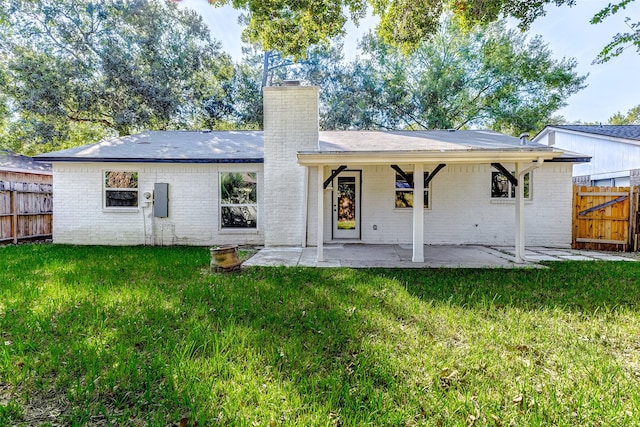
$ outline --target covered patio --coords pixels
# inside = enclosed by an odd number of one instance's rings
[[[412,261],[413,244],[388,244],[328,243],[324,245],[324,261],[316,261],[316,247],[274,247],[261,249],[258,253],[244,263],[243,266],[302,266],[335,268],[339,267],[360,268],[541,268],[539,261],[595,261],[599,260],[614,261],[635,261],[634,257],[623,254],[573,250],[564,248],[553,248],[537,247],[527,248],[526,255],[527,260],[523,262],[516,262],[515,247],[497,247],[477,245],[427,245],[423,247],[424,259],[421,263]]]
[[[504,175],[514,190],[513,207],[511,214],[515,224],[513,235],[514,252],[511,259],[501,261],[498,265],[513,262],[526,264],[525,247],[525,176],[534,170],[542,167],[545,162],[567,162],[584,161],[584,158],[574,158],[547,146],[527,143],[526,138],[521,140],[491,131],[450,131],[343,132],[321,132],[317,150],[298,152],[298,165],[317,170],[315,182],[316,206],[316,235],[323,237],[316,239],[314,253],[317,265],[331,261],[331,246],[325,246],[326,241],[334,240],[342,241],[335,232],[329,240],[325,231],[327,222],[332,222],[329,212],[337,210],[337,203],[334,199],[329,205],[325,195],[340,186],[334,183],[345,170],[359,173],[362,168],[371,167],[394,169],[407,183],[412,195],[413,206],[422,207],[425,203],[425,191],[432,180],[439,181],[441,170],[457,167],[472,168],[490,166]],[[397,246],[398,262],[414,263],[418,266],[431,262],[442,263],[439,259],[431,261],[424,248],[429,243],[425,237],[430,231],[425,228],[425,209],[411,207],[412,215],[410,220],[412,244]],[[474,265],[496,264],[496,260],[483,260],[486,250],[476,249]],[[370,193],[368,205],[373,205],[379,195]],[[361,234],[355,233],[362,243],[374,243],[365,239]],[[460,188],[454,185],[444,191],[454,192]],[[478,172],[477,179],[484,179],[488,176]],[[482,246],[468,246],[466,252],[471,248],[482,248]],[[424,175],[426,179],[412,179]]]

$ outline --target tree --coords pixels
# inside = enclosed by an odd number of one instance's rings
[[[516,135],[524,131],[540,129],[549,121],[558,121],[552,114],[564,105],[564,100],[584,87],[585,76],[575,74],[576,63],[573,59],[558,61],[553,59],[551,52],[538,36],[530,40],[515,30],[507,31],[503,22],[497,23],[468,32],[462,29],[457,20],[452,18],[439,26],[438,32],[430,41],[422,43],[413,54],[406,56],[397,48],[389,45],[371,33],[362,43],[363,55],[351,63],[344,62],[341,52],[341,40],[334,40],[333,46],[310,48],[305,53],[305,58],[294,64],[292,58],[277,54],[269,55],[267,80],[272,83],[288,79],[297,79],[320,87],[320,125],[322,129],[435,129],[485,127]],[[252,71],[246,81],[233,90],[258,95],[264,66],[260,45],[245,49],[244,67]],[[249,110],[256,110],[262,96],[252,96],[247,104]],[[239,116],[235,113],[235,126],[247,126]]]
[[[302,1],[277,0],[263,1],[239,0],[208,0],[213,5],[231,4],[234,8],[247,10],[249,14],[248,24],[243,35],[247,41],[258,42],[267,50],[273,49],[297,57],[303,56],[308,47],[318,44],[327,44],[331,38],[344,35],[344,26],[349,18],[356,23],[366,15],[367,8],[371,7],[374,14],[380,17],[378,33],[386,43],[399,47],[406,52],[413,50],[437,31],[438,23],[443,12],[451,9],[456,16],[467,28],[496,21],[500,16],[516,18],[520,21],[522,28],[526,28],[538,17],[545,14],[544,5],[551,3],[558,5],[566,4],[573,5],[576,0],[456,0],[324,0]]]
[[[366,14],[369,7],[380,19],[377,32],[384,42],[399,48],[406,53],[414,51],[420,43],[429,40],[437,31],[439,21],[443,13],[452,12],[461,25],[467,30],[494,22],[501,18],[514,18],[519,21],[519,26],[524,32],[538,18],[545,15],[547,6],[573,6],[577,0],[321,0],[301,1],[279,0],[208,0],[213,5],[231,4],[235,8],[249,11],[249,18],[243,35],[246,41],[259,42],[265,49],[280,51],[297,59],[305,54],[307,48],[317,44],[327,45],[330,39],[344,35],[346,22],[349,18],[357,24]],[[627,17],[630,32],[618,34],[602,51],[595,61],[604,62],[620,54],[630,43],[640,49],[640,22],[633,22]],[[616,13],[635,0],[622,0],[616,4],[610,4],[595,16],[591,22],[598,23],[608,16]]]
[[[630,17],[626,17],[625,21],[630,31],[623,33],[619,33],[614,36],[612,41],[603,48],[596,58],[595,63],[604,63],[621,54],[627,48],[631,46],[635,46],[637,51],[640,52],[640,21],[633,22]],[[619,3],[615,4],[609,4],[594,16],[590,22],[593,24],[601,23],[606,18],[623,10],[634,0],[623,0]]]
[[[211,41],[206,27],[196,12],[179,10],[173,3],[149,0],[88,2],[84,0],[10,0],[4,7],[0,22],[0,49],[5,54],[5,78],[0,81],[0,93],[7,98],[13,114],[21,124],[25,140],[50,144],[48,148],[60,146],[73,134],[84,129],[92,136],[113,133],[124,135],[144,128],[161,129],[184,126],[196,119],[203,109],[202,100],[210,97],[234,73],[230,58],[221,52],[218,44]]]
[[[640,105],[639,105],[632,108],[624,115],[619,112],[613,115],[609,120],[609,124],[614,125],[640,125]]]
[[[300,1],[278,0],[262,1],[240,0],[208,0],[212,4],[218,6],[232,4],[235,9],[244,9],[248,11],[247,26],[243,34],[245,42],[260,44],[265,51],[275,50],[286,56],[293,56],[298,59],[305,54],[307,48],[320,44],[327,46],[330,39],[344,34],[344,27],[348,19],[347,14],[355,23],[365,16],[367,5],[366,0],[310,0]]]
[[[441,24],[438,32],[430,41],[422,43],[412,55],[404,56],[399,49],[386,44],[377,36],[370,34],[363,42],[365,56],[353,64],[349,85],[332,94],[324,123],[332,128],[391,129],[438,129],[474,127],[486,127],[516,135],[522,132],[541,128],[564,103],[567,98],[584,87],[585,76],[578,76],[574,71],[576,64],[574,60],[555,61],[550,51],[538,36],[529,41],[515,30],[506,30],[503,21],[466,33],[454,18]]]
[[[261,129],[263,121],[263,111],[261,77],[261,70],[246,63],[235,64],[232,78],[222,84],[220,90],[204,101],[204,113],[200,127],[219,129]]]
[[[205,105],[215,106],[209,113],[206,120],[209,127],[233,129],[257,129],[262,127],[263,111],[262,88],[269,85],[278,84],[285,80],[297,79],[320,87],[320,116],[321,126],[327,115],[327,106],[342,86],[351,87],[350,65],[343,63],[341,40],[334,40],[333,46],[309,48],[305,54],[306,58],[296,62],[291,58],[274,51],[263,52],[259,44],[243,47],[244,56],[242,63],[236,65],[233,78],[223,85],[223,90],[214,97],[207,100]]]

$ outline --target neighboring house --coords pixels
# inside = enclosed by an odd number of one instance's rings
[[[53,240],[58,243],[144,245],[201,245],[246,244],[273,246],[317,246],[319,261],[323,258],[323,242],[352,241],[367,243],[413,243],[413,261],[423,261],[423,244],[474,244],[515,245],[520,257],[525,244],[568,247],[571,241],[572,205],[572,166],[586,158],[490,131],[416,131],[376,132],[346,131],[318,132],[318,89],[312,86],[287,85],[264,88],[264,132],[217,131],[213,132],[153,131],[38,156],[38,160],[53,162],[55,197]]]
[[[36,238],[40,239],[51,237],[52,225],[51,213],[52,209],[52,169],[50,164],[35,162],[29,157],[17,154],[9,150],[0,149],[0,243],[12,242],[16,244],[19,240]]]
[[[50,164],[40,162],[36,162],[30,157],[18,154],[6,149],[0,149],[0,185],[0,190],[4,189],[9,190],[9,183],[35,183],[52,184],[52,169]]]
[[[640,185],[640,125],[562,125],[546,127],[531,141],[563,150],[582,153],[592,158],[590,163],[576,165],[573,170],[574,180],[577,184],[599,186],[619,186]]]

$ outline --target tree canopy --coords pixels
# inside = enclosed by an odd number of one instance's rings
[[[351,96],[346,90],[335,100],[334,109],[341,110],[346,107],[351,113],[343,111],[338,115],[352,117],[350,122],[364,128],[445,129],[449,128],[484,127],[511,134],[540,129],[556,110],[564,106],[567,98],[584,87],[585,76],[579,76],[575,71],[575,60],[554,60],[551,52],[538,36],[528,40],[517,31],[506,29],[503,21],[467,33],[454,18],[440,25],[438,32],[428,41],[421,43],[411,55],[405,56],[396,48],[386,44],[374,34],[367,37],[363,44],[365,56],[355,63],[353,80],[358,87]]]
[[[638,105],[628,110],[626,114],[623,114],[619,112],[615,114],[609,119],[608,123],[612,125],[640,125],[640,105]]]
[[[202,107],[200,101],[214,95],[223,81],[231,77],[233,68],[230,58],[221,52],[218,44],[211,41],[207,27],[196,12],[178,9],[173,3],[149,0],[88,2],[84,0],[12,0],[3,4],[0,16],[0,49],[3,61],[0,67],[0,122],[5,108],[5,125],[13,128],[4,135],[23,147],[44,144],[53,148],[76,136],[85,135],[88,142],[109,133],[124,135],[143,128],[164,129],[187,124]]]
[[[304,58],[296,63],[279,55],[269,56],[267,80],[299,79],[320,87],[320,124],[323,129],[435,129],[481,127],[516,135],[524,131],[540,130],[564,104],[567,98],[584,87],[585,76],[577,75],[575,61],[571,59],[555,60],[550,50],[539,37],[528,39],[516,30],[507,30],[504,22],[498,22],[466,32],[455,18],[442,20],[433,38],[420,44],[411,55],[404,55],[399,48],[387,44],[376,34],[370,33],[361,44],[361,55],[351,63],[343,61],[340,44],[325,48],[318,47],[309,49]],[[254,86],[258,86],[263,65],[260,54],[255,52],[244,61],[253,68]]]
[[[467,30],[496,21],[501,18],[516,18],[522,30],[527,30],[536,19],[545,15],[547,6],[573,6],[577,0],[302,0],[295,1],[287,0],[208,0],[213,5],[231,5],[235,8],[248,11],[247,26],[243,34],[246,41],[259,43],[267,50],[276,50],[297,58],[304,55],[308,47],[319,44],[327,44],[330,39],[344,35],[346,22],[350,19],[357,24],[370,10],[380,18],[377,32],[384,42],[399,48],[406,54],[416,49],[420,44],[436,34],[439,21],[443,13],[452,12],[462,27]],[[640,51],[640,23],[627,18],[630,31],[618,34],[602,51],[596,61],[603,62],[619,54],[630,44],[635,45]],[[634,0],[620,0],[620,3],[610,4],[595,16],[591,22],[595,24],[623,9]]]
[[[628,27],[629,31],[617,33],[613,38],[601,51],[594,62],[597,63],[604,63],[621,54],[626,49],[631,46],[635,46],[637,52],[640,52],[640,21],[633,21],[630,17],[626,17],[625,22]],[[636,0],[622,0],[618,3],[614,4],[609,4],[594,16],[590,22],[594,24],[600,23],[605,19],[625,9],[631,3]]]
[[[418,129],[483,127],[513,134],[542,128],[570,95],[584,87],[585,77],[575,74],[575,60],[553,60],[551,52],[538,36],[528,40],[520,31],[508,30],[503,22],[470,27],[452,12],[439,17],[430,36],[417,44],[408,55],[401,45],[390,44],[377,34],[367,36],[361,46],[361,55],[353,62],[344,62],[341,44],[318,44],[304,50],[298,58],[271,50],[264,54],[264,44],[249,45],[243,62],[234,64],[209,37],[209,32],[195,12],[178,9],[173,3],[145,0],[88,2],[84,0],[8,0],[0,5],[0,141],[5,147],[28,154],[90,143],[110,134],[124,135],[145,129],[244,128],[256,129],[262,126],[262,88],[266,82],[295,78],[320,86],[320,122],[323,129]],[[325,35],[309,33],[311,38]]]

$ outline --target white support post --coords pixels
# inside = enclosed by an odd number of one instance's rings
[[[523,167],[522,163],[518,162],[516,164],[515,176],[518,178],[518,184],[516,188],[515,209],[515,257],[515,263],[525,263],[525,247],[524,243],[525,233],[524,186],[524,175],[522,172]]]
[[[323,246],[324,224],[324,168],[321,164],[318,167],[317,179],[318,193],[318,199],[317,203],[318,207],[317,212],[318,219],[317,220],[317,253],[316,262],[323,262]]]
[[[531,165],[523,169],[523,163],[516,163],[516,168],[515,175],[518,180],[518,185],[516,189],[516,229],[515,250],[516,262],[521,263],[528,261],[525,255],[525,212],[524,181],[525,175],[544,165],[544,159],[540,157]],[[530,187],[534,181],[530,179]]]
[[[308,222],[309,210],[309,167],[305,165],[304,170],[304,181],[303,186],[304,190],[302,202],[303,217],[304,231],[302,234],[301,248],[305,248],[307,244],[307,236],[309,228]]]
[[[414,173],[413,214],[413,251],[412,262],[424,262],[424,164],[414,164]]]

